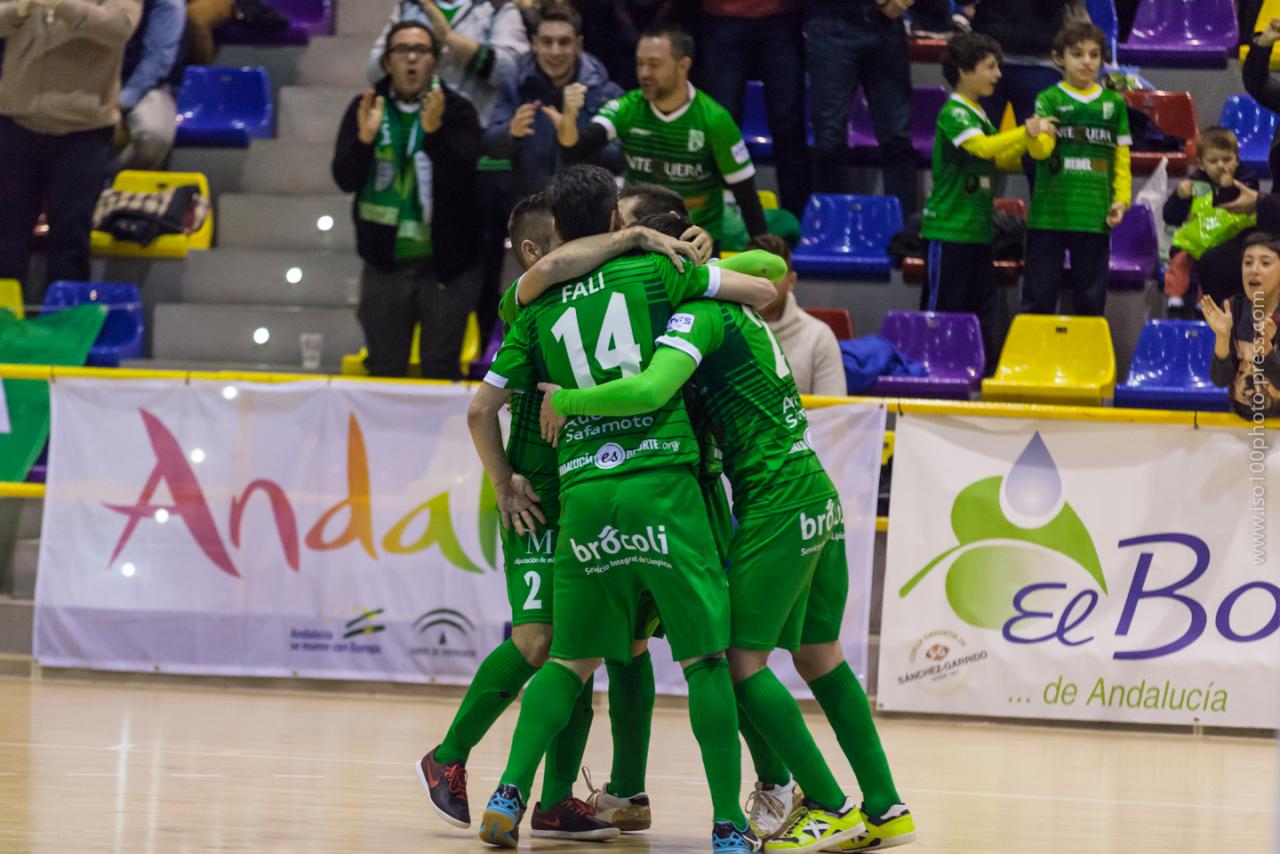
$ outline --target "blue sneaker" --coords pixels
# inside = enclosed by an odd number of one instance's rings
[[[763,847],[762,841],[749,826],[743,829],[737,828],[732,822],[724,821],[714,823],[712,837],[712,851],[716,854],[747,854],[761,851]]]
[[[516,848],[518,844],[518,827],[525,811],[525,807],[517,787],[513,785],[501,785],[491,797],[481,820],[479,836],[482,841],[498,847]]]

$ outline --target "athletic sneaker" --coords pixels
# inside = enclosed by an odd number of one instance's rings
[[[650,828],[652,821],[649,796],[642,792],[627,798],[618,797],[611,794],[603,787],[593,787],[588,768],[582,768],[585,783],[590,792],[586,802],[592,807],[597,818],[625,832],[642,831]]]
[[[908,844],[916,839],[913,819],[905,804],[897,803],[881,815],[875,816],[864,813],[864,821],[868,831],[863,836],[843,842],[828,850],[843,851],[879,850]]]
[[[788,826],[791,815],[802,804],[802,794],[793,779],[784,785],[768,784],[757,780],[754,790],[748,797],[746,804],[746,811],[751,826],[758,835],[765,839],[771,839]]]
[[[482,818],[479,836],[482,841],[500,847],[516,848],[518,844],[518,827],[525,810],[518,788],[513,785],[501,785],[491,797]]]
[[[750,827],[739,829],[732,822],[723,821],[714,823],[712,837],[712,851],[716,854],[747,854],[760,851],[764,848],[762,841]]]
[[[571,796],[544,811],[539,803],[535,805],[531,819],[532,833],[534,837],[589,841],[611,839],[621,834],[618,828],[597,818],[591,805]]]
[[[867,831],[861,813],[850,798],[846,800],[840,809],[835,811],[825,809],[815,803],[806,800],[802,809],[796,813],[790,826],[777,837],[765,844],[765,852],[782,851],[793,853],[827,849],[843,841],[860,837]]]
[[[422,758],[416,767],[417,775],[428,794],[434,811],[447,823],[456,827],[466,828],[470,826],[469,806],[466,787],[467,777],[464,764],[460,762],[438,763],[435,758],[437,747]]]

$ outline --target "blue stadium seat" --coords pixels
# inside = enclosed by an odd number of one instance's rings
[[[1117,56],[1119,24],[1114,0],[1087,0],[1086,4],[1089,17],[1094,24],[1100,28],[1107,37],[1113,59]]]
[[[1219,124],[1235,133],[1239,140],[1241,161],[1255,170],[1263,177],[1269,177],[1269,159],[1272,140],[1275,134],[1278,118],[1275,113],[1262,107],[1248,93],[1227,97],[1220,117]]]
[[[122,360],[143,358],[144,315],[138,286],[129,283],[57,281],[49,285],[42,311],[51,312],[87,303],[99,303],[108,307],[107,317],[86,361],[86,365],[102,367],[118,367]]]
[[[1115,390],[1114,403],[1116,407],[1222,411],[1228,409],[1227,389],[1214,386],[1209,377],[1215,338],[1207,323],[1199,321],[1151,320],[1143,328],[1133,356],[1126,382]]]
[[[890,196],[864,196],[829,194],[813,194],[809,199],[803,215],[801,240],[793,252],[793,266],[798,272],[830,274],[841,277],[888,279],[892,267],[887,249],[890,238],[904,227],[898,199]]]
[[[749,80],[746,84],[743,109],[742,134],[744,140],[747,144],[753,159],[770,160],[773,155],[773,138],[768,126],[764,97],[763,82],[756,80]]]
[[[187,67],[177,106],[177,130],[175,146],[248,147],[252,139],[274,137],[273,103],[267,70],[260,67],[233,68],[221,67]]]

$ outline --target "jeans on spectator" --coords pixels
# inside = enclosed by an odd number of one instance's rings
[[[881,156],[886,194],[898,197],[905,219],[919,209],[915,156],[911,143],[911,82],[907,38],[902,20],[891,20],[877,12],[868,12],[865,17],[854,11],[845,17],[811,16],[806,23],[816,173],[813,185],[818,192],[847,192],[844,171],[848,154],[848,120],[854,94],[860,85],[866,95]]]
[[[994,332],[998,291],[991,244],[968,244],[940,241],[929,241],[927,253],[924,310],[935,312],[962,312],[975,314],[979,320],[985,355],[989,374],[993,370],[997,359]]]
[[[1055,231],[1028,229],[1026,241],[1024,277],[1021,311],[1025,313],[1057,314],[1060,293],[1064,288],[1073,292],[1074,306],[1072,313],[1078,315],[1101,316],[1104,312],[1109,280],[1110,233]],[[1065,254],[1070,251],[1071,269],[1064,269]]]
[[[704,91],[728,110],[740,127],[743,119],[745,86],[750,75],[757,75],[763,84],[768,127],[772,135],[781,206],[801,217],[810,191],[811,177],[805,123],[804,89],[805,85],[803,21],[800,13],[752,19],[706,15],[699,49],[710,59],[701,65],[700,85]]]
[[[468,316],[477,298],[481,273],[478,263],[448,282],[441,281],[420,264],[408,264],[390,272],[364,264],[357,317],[364,332],[368,354],[364,365],[372,376],[402,377],[407,374],[415,325],[421,324],[420,351],[423,378],[457,380],[461,375],[459,361]]]
[[[160,85],[147,92],[124,117],[124,122],[129,134],[128,143],[114,157],[110,168],[113,173],[125,169],[162,170],[174,143],[176,132],[176,106],[173,94],[166,85]]]
[[[109,127],[61,135],[39,134],[23,128],[5,116],[0,116],[0,197],[5,210],[0,217],[0,277],[27,281],[33,230],[43,209],[49,225],[49,280],[88,281],[90,276],[90,236],[94,210],[105,179],[113,130]],[[23,293],[28,303],[41,303],[45,288],[27,283]]]
[[[1020,125],[1034,113],[1035,99],[1040,92],[1057,84],[1062,78],[1061,73],[1052,67],[1008,63],[1001,66],[1003,75],[991,97],[982,100],[981,105],[991,121],[999,128],[1007,104],[1012,104],[1015,120]],[[1029,182],[1034,183],[1034,161],[1027,155],[1022,158],[1024,172]]]

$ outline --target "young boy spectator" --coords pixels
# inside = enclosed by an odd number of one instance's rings
[[[997,291],[992,254],[994,203],[993,181],[997,162],[1015,164],[1029,148],[1041,155],[1052,148],[1055,119],[1032,115],[1025,125],[1000,134],[978,102],[992,95],[1001,77],[999,44],[989,36],[963,33],[953,36],[941,56],[942,73],[954,92],[938,114],[932,164],[934,186],[923,213],[922,236],[930,241],[927,258],[927,311],[970,312],[978,316],[989,361],[994,361],[995,351],[993,332]]]
[[[1243,418],[1252,419],[1259,413],[1266,417],[1280,416],[1280,333],[1277,326],[1280,321],[1280,240],[1267,232],[1258,232],[1246,238],[1242,266],[1244,296],[1226,299],[1220,308],[1209,294],[1202,298],[1203,315],[1215,334],[1215,348],[1210,374],[1215,385],[1228,388],[1232,409]]]
[[[1076,315],[1103,315],[1109,277],[1110,229],[1119,224],[1131,200],[1130,135],[1126,104],[1122,96],[1097,84],[1097,75],[1109,52],[1105,35],[1092,23],[1077,21],[1064,25],[1055,38],[1052,58],[1063,71],[1063,81],[1038,94],[1035,115],[1058,120],[1057,132],[1049,151],[1030,152],[1036,161],[1036,177],[1029,216],[1022,312],[1056,314],[1059,294],[1064,285],[1074,292]],[[1067,252],[1070,256],[1070,271],[1064,269]]]
[[[1164,286],[1167,299],[1167,316],[1171,318],[1192,318],[1196,295],[1191,293],[1191,306],[1183,302],[1193,284],[1193,264],[1208,250],[1225,242],[1256,222],[1256,216],[1228,212],[1215,205],[1238,195],[1237,180],[1254,190],[1259,189],[1259,178],[1253,170],[1240,162],[1238,140],[1232,131],[1219,127],[1212,127],[1202,132],[1196,142],[1198,169],[1180,183],[1163,207],[1164,223],[1178,228],[1172,240],[1173,249],[1166,272]]]

